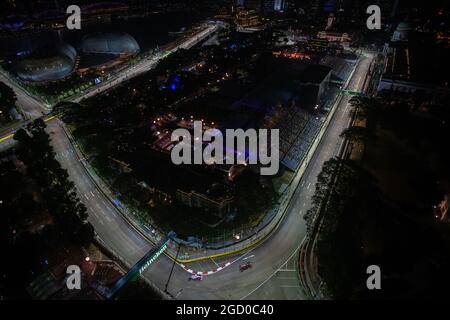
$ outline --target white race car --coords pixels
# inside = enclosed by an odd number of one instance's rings
[[[189,280],[191,280],[202,281],[203,279],[203,275],[199,274],[193,274],[189,276]]]

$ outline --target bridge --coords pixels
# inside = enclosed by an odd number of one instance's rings
[[[144,271],[166,250],[168,246],[169,241],[176,237],[176,232],[171,231],[154,247],[137,262],[128,272],[117,281],[111,289],[98,287],[98,291],[108,299],[112,299],[126,284],[138,278],[140,274]]]

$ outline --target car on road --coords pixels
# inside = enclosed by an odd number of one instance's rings
[[[190,275],[188,280],[201,281],[203,280],[203,275],[199,274],[193,274],[191,275]]]
[[[249,262],[246,262],[240,265],[239,268],[241,272],[251,268],[253,267],[253,264],[252,263],[248,261]]]

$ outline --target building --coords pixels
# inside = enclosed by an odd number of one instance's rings
[[[253,10],[259,13],[266,13],[282,12],[287,8],[288,2],[287,0],[236,0],[233,4],[237,7],[244,7],[249,10]]]
[[[284,11],[286,7],[286,1],[284,0],[275,0],[274,3],[274,10],[277,11]]]
[[[233,202],[234,197],[225,195],[222,197],[210,197],[204,194],[198,193],[194,191],[186,192],[181,190],[177,190],[176,195],[176,199],[185,205],[192,208],[202,208],[212,212],[221,217],[230,212],[232,207],[231,206]]]
[[[435,34],[412,32],[413,28],[407,22],[403,21],[398,26],[394,32],[390,43],[386,44],[384,52],[385,56],[385,63],[381,78],[378,87],[378,91],[389,90],[403,92],[414,92],[418,90],[426,92],[438,94],[448,92],[450,81],[448,73],[449,67],[448,56],[450,52],[448,47],[439,43]]]
[[[22,81],[38,82],[55,81],[66,77],[72,73],[74,69],[77,56],[76,50],[71,45],[63,45],[57,49],[57,55],[43,58],[28,58],[23,60],[18,63],[16,70],[19,77]]]
[[[325,94],[328,89],[332,73],[332,69],[326,66],[315,64],[317,65],[309,65],[304,69],[299,78],[300,85],[301,89],[301,99],[300,103],[305,107],[310,109],[322,106],[325,100]]]
[[[348,48],[350,44],[351,40],[351,36],[348,33],[344,32],[337,32],[319,31],[317,35],[317,38],[321,39],[325,39],[329,42],[331,42],[338,43],[344,47]]]
[[[403,41],[407,41],[409,37],[409,34],[412,28],[411,27],[408,21],[403,21],[401,22],[400,22],[393,34],[392,38],[391,39],[392,42]]]
[[[139,53],[140,49],[139,45],[134,38],[129,35],[125,33],[95,33],[87,36],[83,38],[80,48],[80,51],[84,53],[107,54],[115,54],[119,55],[130,54],[135,54]]]
[[[81,56],[78,72],[84,73],[94,69],[101,70],[112,68],[122,63],[140,52],[140,47],[134,38],[125,33],[98,33],[85,36],[82,40],[80,47]]]
[[[285,10],[286,8],[286,0],[264,0],[263,3],[263,11],[266,13],[281,12]]]
[[[238,31],[258,31],[261,26],[261,22],[260,17],[255,10],[239,10],[237,14],[236,15],[235,21],[238,29]]]
[[[327,48],[328,50],[329,43],[327,39],[322,39],[314,38],[312,39],[308,39],[306,43],[308,49],[315,52],[324,52]]]

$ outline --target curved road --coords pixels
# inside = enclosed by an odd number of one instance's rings
[[[278,269],[295,255],[301,242],[307,233],[303,215],[309,207],[317,176],[321,170],[323,163],[337,154],[343,141],[339,134],[350,124],[351,109],[348,104],[350,97],[344,96],[340,101],[337,109],[291,201],[283,221],[273,235],[245,256],[251,256],[254,268],[241,273],[236,265],[232,265],[213,275],[208,276],[201,282],[187,281],[188,275],[181,267],[175,268],[168,289],[171,294],[181,299],[262,299],[266,298],[277,299],[298,299],[304,298],[295,278],[286,285],[282,276],[273,278],[279,273]],[[138,260],[150,248],[148,243],[125,221],[110,202],[96,188],[58,122],[53,122],[48,125],[49,131],[56,132],[51,136],[61,164],[68,169],[71,178],[77,186],[80,197],[89,209],[91,222],[100,238],[122,259],[132,264]],[[164,289],[173,262],[167,256],[162,256],[145,271],[144,275],[160,288]],[[361,90],[370,62],[370,58],[364,58],[358,66],[349,84],[349,89],[356,91]]]
[[[306,234],[306,227],[302,216],[309,207],[316,180],[324,162],[337,154],[342,141],[339,134],[349,125],[351,112],[348,103],[349,97],[344,96],[340,101],[337,110],[324,135],[291,200],[284,219],[274,233],[265,241],[245,255],[254,263],[254,268],[240,273],[236,264],[230,266],[215,274],[208,276],[201,282],[188,281],[188,273],[180,267],[175,267],[168,289],[171,294],[179,299],[299,299],[305,298],[299,286],[295,269],[285,267],[290,260],[294,260],[298,249]],[[93,225],[98,235],[109,249],[121,259],[131,265],[138,261],[150,248],[150,244],[125,221],[117,210],[97,188],[89,175],[66,134],[57,120],[47,123],[58,160],[67,169],[71,179],[76,185],[80,198],[88,208],[90,221]],[[142,275],[163,290],[173,263],[167,256],[161,255]],[[349,83],[348,90],[359,91],[363,85],[371,59],[363,57]],[[33,102],[33,110],[43,110],[39,102]]]

